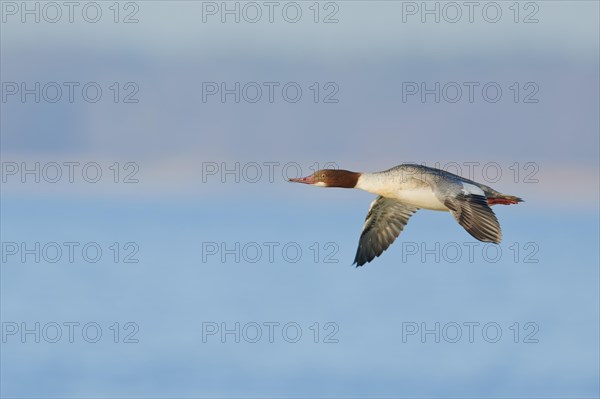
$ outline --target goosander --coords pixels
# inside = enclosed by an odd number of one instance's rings
[[[359,267],[379,256],[393,243],[405,226],[412,215],[419,209],[425,209],[450,212],[461,226],[476,239],[483,242],[500,243],[502,237],[499,223],[490,206],[498,204],[507,205],[522,202],[521,198],[503,194],[487,186],[440,169],[413,164],[402,164],[385,171],[370,173],[363,173],[344,170],[327,169],[319,170],[307,177],[289,179],[289,181],[323,187],[355,188],[379,195],[370,205],[359,241],[354,263]]]

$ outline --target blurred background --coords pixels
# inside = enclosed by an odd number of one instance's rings
[[[1,132],[1,395],[8,398],[191,397],[599,397],[599,4],[591,1],[477,2],[464,3],[380,1],[213,2],[187,1],[83,2],[64,3],[2,1],[0,30]],[[351,266],[364,219],[373,196],[364,192],[293,185],[286,180],[325,167],[377,172],[408,161],[441,167],[526,200],[517,206],[493,208],[502,224],[504,241],[497,247],[476,242],[446,213],[418,211],[398,240],[379,258],[359,269]]]

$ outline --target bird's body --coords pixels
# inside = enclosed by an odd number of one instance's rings
[[[404,228],[412,214],[419,209],[424,209],[451,212],[457,221],[474,237],[481,241],[497,243],[501,242],[501,230],[497,219],[489,205],[500,204],[514,204],[523,201],[517,197],[505,195],[485,185],[442,170],[414,164],[403,164],[382,172],[368,173],[361,173],[342,170],[321,170],[308,177],[297,179],[290,179],[290,181],[328,187],[358,188],[378,195],[370,206],[360,240],[355,260],[356,266],[361,266],[378,256],[389,247]]]
[[[368,173],[363,173],[359,178],[356,187],[357,188],[382,196],[386,198],[395,199],[403,203],[426,209],[435,210],[448,211],[448,209],[434,193],[426,178],[417,176],[416,169],[410,168],[404,168],[402,164],[401,166],[384,172]]]

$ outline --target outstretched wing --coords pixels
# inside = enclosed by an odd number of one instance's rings
[[[470,234],[477,239],[484,242],[500,243],[502,238],[501,229],[500,225],[494,213],[488,204],[486,197],[482,195],[470,194],[465,194],[461,193],[447,198],[444,203],[461,226]]]
[[[395,200],[378,196],[371,204],[366,219],[360,239],[354,263],[359,267],[379,256],[390,246],[403,230],[409,219],[419,208],[409,206]]]

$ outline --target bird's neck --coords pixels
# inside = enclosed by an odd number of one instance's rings
[[[356,188],[378,195],[387,196],[391,188],[389,178],[385,174],[379,173],[362,173],[358,179],[356,186]]]

